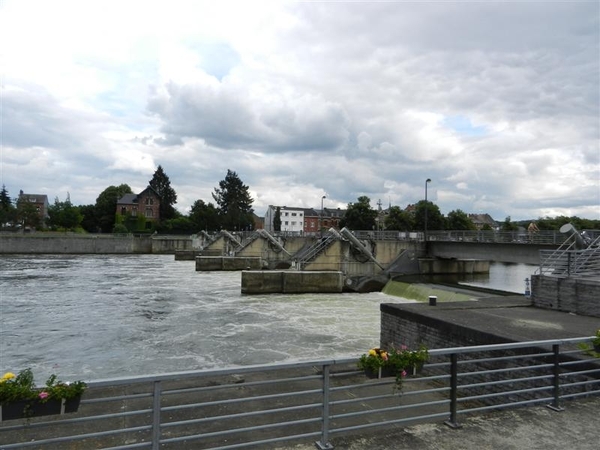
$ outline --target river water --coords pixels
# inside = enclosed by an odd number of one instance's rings
[[[0,373],[32,367],[38,383],[54,372],[64,379],[91,380],[189,370],[312,359],[353,357],[378,344],[380,325],[379,303],[404,303],[409,300],[378,293],[358,294],[240,295],[241,272],[196,272],[194,261],[175,261],[173,255],[71,255],[11,256],[0,256]],[[536,267],[521,265],[493,264],[489,276],[468,279],[465,283],[523,293],[524,281]]]

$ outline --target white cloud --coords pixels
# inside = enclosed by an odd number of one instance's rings
[[[20,189],[48,194],[51,199],[68,189],[74,202],[91,203],[108,185],[125,183],[144,188],[158,164],[162,165],[178,193],[178,207],[184,212],[197,198],[212,202],[211,193],[229,169],[236,171],[253,194],[258,214],[270,204],[317,207],[326,193],[328,206],[346,206],[360,195],[402,206],[422,199],[424,179],[432,178],[430,189],[443,212],[459,208],[466,212],[487,212],[496,218],[526,218],[555,214],[600,218],[600,87],[600,6],[596,3],[477,2],[371,3],[80,1],[6,0],[0,4],[0,40],[2,47],[2,180],[12,196]]]

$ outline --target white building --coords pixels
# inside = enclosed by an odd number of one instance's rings
[[[300,234],[304,231],[305,209],[303,208],[297,208],[284,206],[280,206],[281,232],[294,232]],[[269,205],[264,217],[264,229],[270,233],[274,232],[273,221],[274,220],[278,206]]]

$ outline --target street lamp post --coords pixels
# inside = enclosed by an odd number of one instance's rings
[[[427,242],[427,238],[428,218],[428,206],[427,193],[428,183],[432,182],[431,181],[431,180],[432,179],[428,178],[425,183],[425,206],[424,227],[424,240],[426,244]]]
[[[321,210],[319,220],[319,231],[322,238],[322,229],[323,211],[323,202],[326,197],[324,194],[321,199]]]

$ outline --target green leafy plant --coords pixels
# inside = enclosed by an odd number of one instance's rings
[[[420,369],[428,359],[428,349],[422,344],[418,350],[410,350],[403,344],[399,349],[392,347],[389,351],[379,348],[370,349],[366,354],[361,355],[357,363],[359,369],[376,373],[380,371],[385,371],[396,377],[395,389],[401,389],[403,384],[403,380],[409,373],[413,373]]]
[[[35,386],[34,377],[30,368],[22,370],[17,376],[11,372],[6,372],[0,380],[0,405],[22,400],[27,401],[29,400],[43,403],[53,399],[64,399],[69,400],[81,396],[87,386],[83,381],[65,382],[58,380],[56,375],[51,375],[46,382],[45,387],[39,387]]]
[[[592,345],[591,346],[587,343],[583,342],[578,344],[578,347],[589,355],[600,359],[600,329],[597,329],[593,338],[591,341]]]

